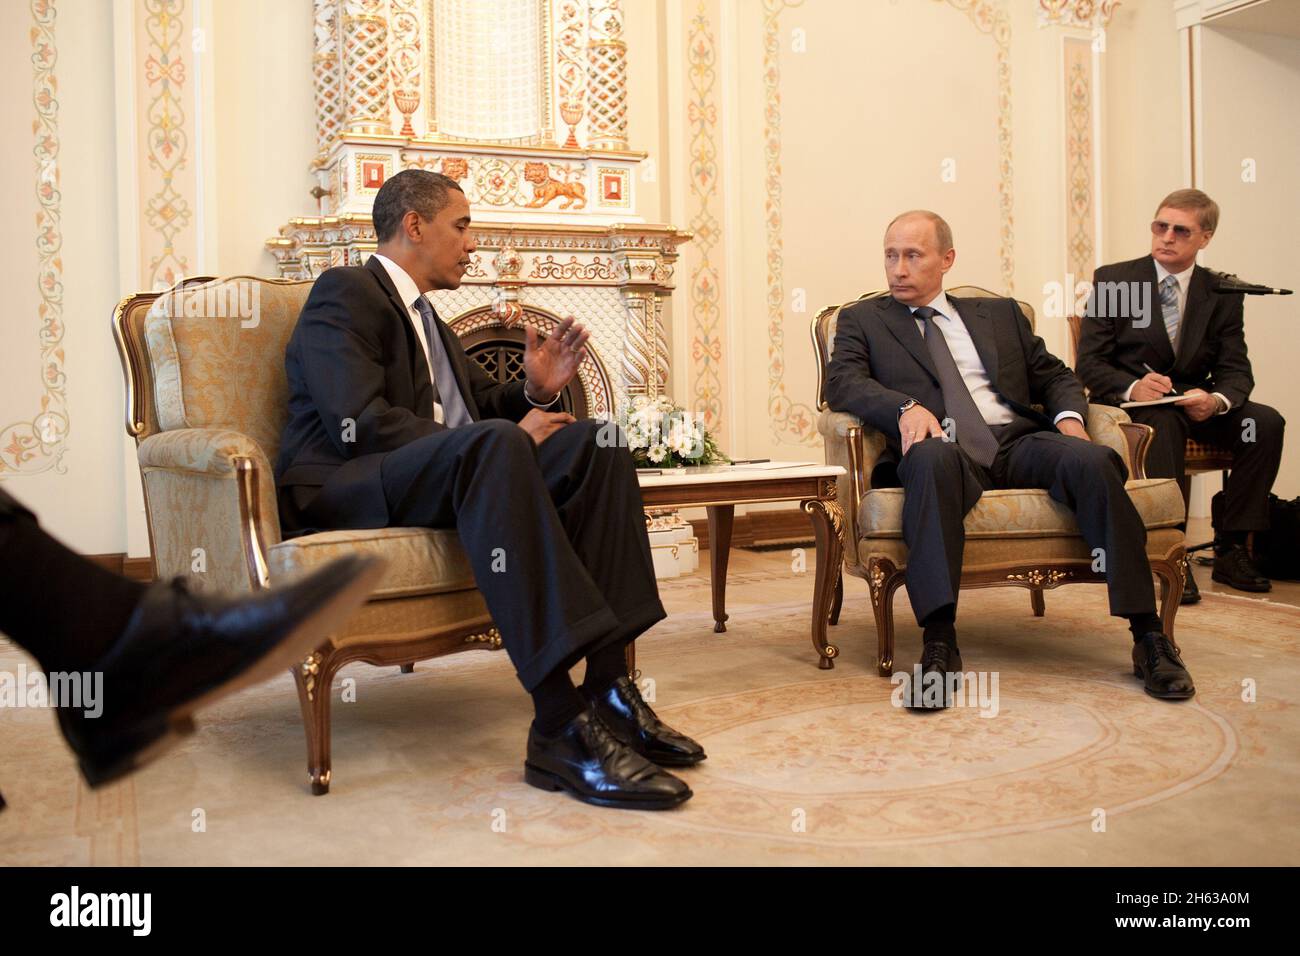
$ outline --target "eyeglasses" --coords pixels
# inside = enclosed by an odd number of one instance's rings
[[[1153,235],[1158,236],[1163,236],[1172,228],[1174,236],[1179,240],[1182,241],[1189,239],[1193,233],[1203,231],[1201,230],[1194,230],[1184,225],[1173,224],[1160,220],[1156,220],[1151,223],[1150,229]]]

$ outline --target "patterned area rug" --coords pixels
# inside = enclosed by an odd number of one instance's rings
[[[132,780],[94,793],[80,785],[47,711],[0,711],[0,784],[11,806],[0,817],[0,863],[11,864],[750,864],[1296,864],[1299,851],[1300,715],[1286,688],[1296,682],[1300,608],[1213,596],[1179,614],[1178,638],[1199,690],[1193,702],[1173,704],[1148,699],[1129,667],[1130,638],[1123,623],[1106,618],[1104,588],[1076,586],[1048,592],[1046,618],[1033,619],[1025,592],[1009,589],[963,593],[959,630],[967,670],[977,672],[966,706],[931,715],[894,707],[895,685],[874,673],[874,627],[864,584],[850,579],[840,625],[831,631],[842,652],[832,671],[818,671],[808,634],[811,574],[795,574],[789,557],[774,553],[733,558],[727,634],[713,634],[706,575],[664,582],[670,618],[640,642],[638,663],[660,715],[705,744],[711,759],[683,773],[697,795],[679,810],[656,814],[596,809],[524,785],[520,765],[531,710],[503,655],[478,652],[418,665],[414,675],[359,665],[345,670],[335,689],[333,790],[326,798],[309,796],[297,702],[288,676],[212,708],[198,735]],[[903,592],[898,599],[900,666],[910,666],[920,648]],[[22,655],[0,642],[0,669],[16,670]]]

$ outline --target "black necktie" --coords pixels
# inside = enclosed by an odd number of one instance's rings
[[[913,314],[924,321],[926,344],[938,374],[946,412],[955,424],[955,440],[974,461],[986,467],[991,467],[998,450],[998,443],[979,410],[955,362],[942,332],[935,324],[936,309],[920,306]]]

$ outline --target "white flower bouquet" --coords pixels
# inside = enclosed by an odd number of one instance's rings
[[[723,453],[701,419],[693,416],[663,395],[655,398],[640,394],[629,397],[619,422],[637,467],[672,467],[729,463],[730,459]]]

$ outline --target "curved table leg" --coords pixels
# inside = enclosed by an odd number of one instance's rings
[[[722,633],[726,631],[725,621],[729,618],[725,611],[725,594],[727,570],[732,537],[734,505],[716,505],[707,507],[711,576],[713,616],[715,620],[714,633]]]

